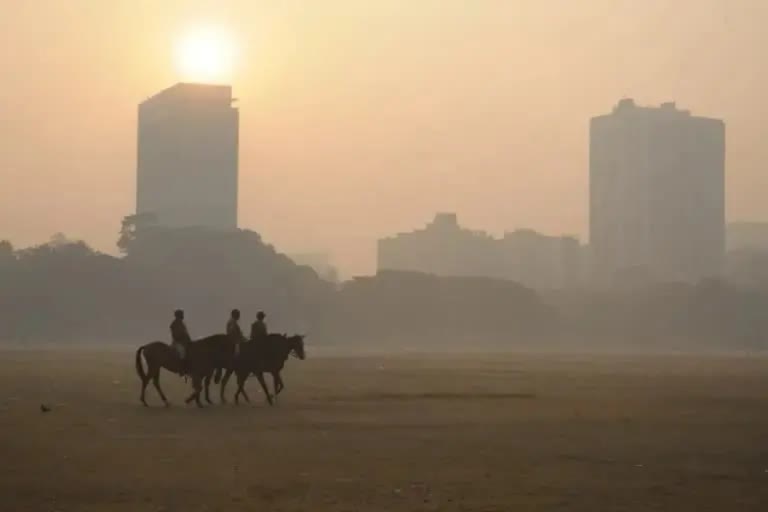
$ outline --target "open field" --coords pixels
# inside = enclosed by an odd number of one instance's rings
[[[504,355],[318,357],[287,363],[285,392],[277,408],[268,408],[254,378],[247,385],[254,404],[215,406],[201,410],[181,405],[188,389],[179,378],[164,373],[161,383],[175,407],[164,409],[151,386],[147,391],[152,408],[140,407],[132,352],[83,350],[68,352],[0,350],[0,510],[5,511],[331,511],[458,510],[676,511],[768,511],[768,359],[747,357]],[[40,412],[41,402],[53,407],[50,413]]]

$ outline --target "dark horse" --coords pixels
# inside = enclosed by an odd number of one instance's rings
[[[201,407],[200,395],[205,382],[205,398],[208,403],[212,403],[208,395],[208,384],[216,371],[215,382],[219,382],[221,374],[219,369],[232,366],[232,361],[235,343],[226,334],[216,334],[191,343],[187,345],[186,363],[185,374],[192,378],[193,392],[185,401],[189,403],[194,400],[199,407]],[[146,407],[145,391],[150,379],[167,407],[168,402],[159,384],[159,369],[163,368],[182,376],[181,362],[175,349],[167,344],[159,341],[155,341],[140,347],[137,351],[135,359],[136,370],[142,382],[140,400]],[[141,360],[143,356],[147,363],[147,371],[145,372]]]
[[[236,374],[238,387],[235,396],[235,402],[239,404],[239,395],[242,394],[246,401],[250,401],[244,388],[244,384],[251,373],[255,374],[270,405],[273,405],[273,397],[269,392],[263,376],[264,373],[272,373],[275,398],[285,388],[280,373],[283,368],[288,357],[292,355],[302,360],[306,357],[304,347],[304,336],[299,335],[289,336],[282,334],[270,334],[265,340],[242,343],[239,355],[234,359],[231,367],[227,369],[221,383],[221,401],[225,402],[225,387],[232,373]]]

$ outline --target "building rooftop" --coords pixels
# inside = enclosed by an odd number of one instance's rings
[[[228,85],[200,84],[201,83],[178,83],[159,92],[142,102],[142,105],[161,104],[177,104],[192,101],[196,103],[203,102],[225,106],[230,106],[235,100],[232,96],[232,86]]]
[[[693,115],[690,110],[682,109],[678,108],[676,102],[670,101],[662,103],[658,106],[646,106],[638,105],[633,98],[623,98],[617,102],[610,113],[596,116],[592,118],[593,121],[607,119],[675,119],[679,120],[688,119],[699,121],[705,121],[715,123],[724,126],[725,124],[723,120],[710,117]]]
[[[678,109],[674,101],[664,102],[657,107],[649,106],[638,106],[632,98],[623,98],[617,103],[612,112],[614,115],[619,114],[641,111],[661,113],[680,116],[690,116],[691,114],[689,110]]]
[[[481,230],[473,230],[460,226],[456,213],[443,213],[437,213],[431,222],[422,227],[409,232],[402,232],[382,238],[381,241],[386,241],[419,237],[425,234],[438,232],[452,236],[460,235],[466,237],[471,237],[482,240],[492,241],[518,239],[522,238],[555,240],[579,243],[578,237],[571,235],[564,235],[552,236],[543,234],[531,229],[519,229],[512,231],[506,231],[501,239],[500,239],[485,231]]]

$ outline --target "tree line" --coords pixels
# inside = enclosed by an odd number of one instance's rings
[[[56,235],[46,244],[17,250],[8,242],[0,242],[0,340],[27,343],[46,342],[135,343],[167,339],[172,310],[184,308],[193,338],[223,331],[230,309],[239,308],[248,323],[258,310],[266,310],[272,331],[308,334],[310,343],[361,346],[457,346],[480,349],[490,347],[603,344],[653,348],[692,346],[714,348],[765,348],[768,344],[768,288],[707,281],[696,284],[673,283],[621,290],[575,290],[539,293],[511,281],[465,277],[444,277],[408,272],[382,272],[374,276],[356,278],[338,285],[324,280],[310,267],[298,265],[261,239],[258,233],[246,230],[225,232],[193,228],[173,229],[159,226],[150,215],[125,217],[118,242],[120,257],[97,252],[83,242]]]

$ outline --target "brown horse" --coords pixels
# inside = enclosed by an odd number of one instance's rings
[[[233,372],[236,374],[238,387],[235,396],[235,403],[239,403],[240,393],[249,402],[251,402],[244,388],[244,384],[251,373],[255,374],[270,405],[273,405],[273,395],[270,394],[263,376],[265,372],[273,375],[274,399],[285,388],[280,374],[289,356],[293,355],[301,360],[305,360],[304,336],[296,335],[288,337],[284,334],[270,334],[265,340],[246,342],[241,345],[240,353],[233,361],[231,367],[227,369],[221,383],[221,401],[225,403],[225,391],[226,385]]]
[[[211,379],[216,371],[215,382],[219,383],[220,375],[219,368],[231,366],[231,362],[234,355],[234,343],[226,334],[216,334],[188,344],[185,364],[183,369],[177,352],[169,345],[159,341],[152,342],[142,346],[137,350],[135,359],[136,371],[142,382],[140,400],[146,407],[145,393],[146,387],[151,379],[166,407],[169,404],[159,384],[160,369],[164,368],[173,373],[190,376],[192,380],[193,392],[186,400],[186,404],[194,401],[201,408],[200,394],[205,388],[205,398],[208,403],[212,403],[209,396],[208,387]],[[143,355],[148,367],[145,373],[141,360]]]

